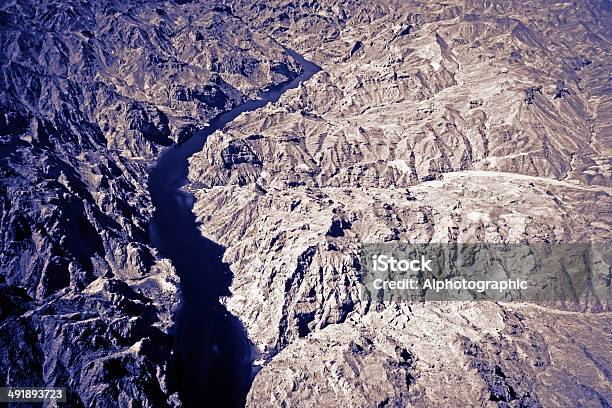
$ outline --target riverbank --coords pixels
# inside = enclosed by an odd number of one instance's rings
[[[213,406],[243,406],[252,378],[252,362],[250,358],[251,343],[238,319],[230,314],[219,301],[220,297],[230,295],[229,288],[232,278],[232,273],[227,264],[223,263],[224,248],[201,235],[192,208],[193,200],[182,188],[187,184],[189,157],[202,149],[209,135],[222,128],[242,113],[255,110],[278,100],[283,93],[311,77],[320,69],[293,51],[287,50],[288,54],[300,63],[303,71],[290,81],[273,87],[261,93],[257,99],[247,101],[231,110],[220,115],[211,121],[209,126],[194,134],[190,139],[163,152],[149,172],[149,189],[155,210],[150,229],[151,239],[162,255],[172,261],[181,280],[181,305],[177,313],[175,336],[175,353],[177,357],[177,383],[181,399],[186,406],[208,405]]]

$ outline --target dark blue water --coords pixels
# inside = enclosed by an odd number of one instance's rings
[[[220,297],[230,295],[229,289],[232,279],[232,274],[227,264],[222,262],[224,248],[200,235],[192,209],[193,197],[180,189],[188,183],[188,158],[195,153],[201,151],[209,135],[225,126],[243,112],[252,111],[277,100],[286,90],[294,88],[321,69],[289,49],[288,53],[302,65],[303,73],[291,81],[272,88],[262,93],[257,100],[250,100],[223,114],[211,121],[210,126],[194,134],[190,139],[163,152],[149,172],[149,189],[155,211],[150,227],[151,240],[163,256],[171,259],[181,280],[181,306],[176,318],[175,351],[177,358],[177,387],[185,407],[242,407],[252,381],[252,345],[238,319],[230,314],[219,301]]]

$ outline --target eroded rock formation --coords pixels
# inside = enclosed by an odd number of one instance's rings
[[[186,138],[216,115],[256,95],[262,89],[285,80],[300,68],[269,36],[251,32],[228,7],[217,7],[214,3],[181,5],[171,2],[34,2],[17,0],[0,5],[0,55],[2,91],[0,95],[0,363],[0,381],[3,385],[68,387],[69,406],[155,406],[180,405],[174,382],[171,332],[179,282],[172,265],[152,248],[147,228],[153,210],[147,190],[147,167],[164,147]]]
[[[263,366],[249,394],[248,406],[456,406],[553,406],[586,403],[606,407],[611,401],[609,338],[605,333],[610,326],[609,264],[601,258],[600,288],[587,293],[578,304],[550,309],[527,305],[475,303],[406,305],[366,303],[359,298],[359,247],[362,242],[610,242],[610,181],[609,82],[605,73],[610,67],[610,11],[605,2],[585,2],[350,2],[302,3],[286,1],[269,8],[263,3],[239,2],[252,27],[269,33],[323,67],[321,72],[273,105],[244,115],[210,137],[203,151],[191,158],[190,175],[203,234],[227,247],[226,258],[235,274],[228,308],[241,319],[260,351]]]
[[[163,148],[184,140],[214,117],[301,70],[282,50],[285,45],[320,65],[323,70],[272,105],[243,115],[209,138],[202,152],[191,159],[189,188],[198,198],[194,209],[205,236],[226,247],[225,258],[235,275],[226,307],[241,320],[260,353],[260,367],[247,400],[248,406],[610,406],[610,260],[602,256],[594,260],[606,274],[576,304],[551,306],[491,302],[403,304],[366,303],[359,296],[360,242],[610,242],[610,5],[604,1],[336,1],[122,2],[92,3],[15,0],[0,5],[0,202],[0,384],[69,387],[69,406],[181,406],[173,376],[172,321],[180,283],[173,265],[153,248],[147,229],[153,210],[147,188],[147,169]]]

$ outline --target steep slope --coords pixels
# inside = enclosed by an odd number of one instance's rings
[[[248,403],[252,406],[301,406],[314,400],[320,406],[401,406],[511,405],[552,406],[578,401],[604,407],[610,404],[610,326],[609,257],[596,256],[598,286],[568,308],[585,312],[574,315],[534,306],[495,305],[490,303],[401,305],[362,302],[359,296],[359,251],[361,242],[575,242],[610,243],[610,154],[612,149],[606,108],[609,99],[610,11],[606,2],[381,2],[350,2],[304,3],[281,1],[274,4],[235,2],[254,28],[268,33],[322,66],[323,70],[276,104],[241,117],[210,137],[203,151],[191,160],[190,175],[203,235],[228,247],[225,256],[235,274],[228,308],[242,320],[261,353],[263,367],[253,384]],[[593,338],[577,335],[594,330]]]
[[[171,264],[152,248],[147,228],[153,210],[147,190],[147,168],[162,148],[184,139],[216,115],[231,108],[265,88],[294,76],[300,67],[265,35],[251,33],[229,8],[215,6],[215,2],[184,5],[163,1],[115,2],[4,1],[0,9],[0,55],[2,91],[0,101],[0,384],[19,386],[67,386],[69,406],[130,406],[138,401],[143,406],[178,405],[172,355],[172,310],[178,300],[178,279]]]

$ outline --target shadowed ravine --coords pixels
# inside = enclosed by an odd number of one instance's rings
[[[219,301],[219,297],[228,295],[232,277],[229,267],[221,261],[225,248],[201,236],[192,210],[193,197],[181,189],[188,181],[188,158],[193,154],[202,150],[208,136],[233,120],[243,112],[252,111],[277,100],[286,90],[294,88],[317,72],[320,68],[289,49],[287,52],[302,64],[303,73],[292,80],[263,92],[257,100],[250,100],[220,115],[211,121],[210,126],[196,133],[184,143],[168,149],[161,155],[149,173],[149,188],[155,211],[150,228],[152,241],[164,257],[170,258],[181,280],[181,307],[177,315],[175,349],[178,361],[177,378],[179,393],[185,406],[192,407],[222,406],[227,407],[243,406],[252,380],[251,344],[239,320],[228,312]]]

